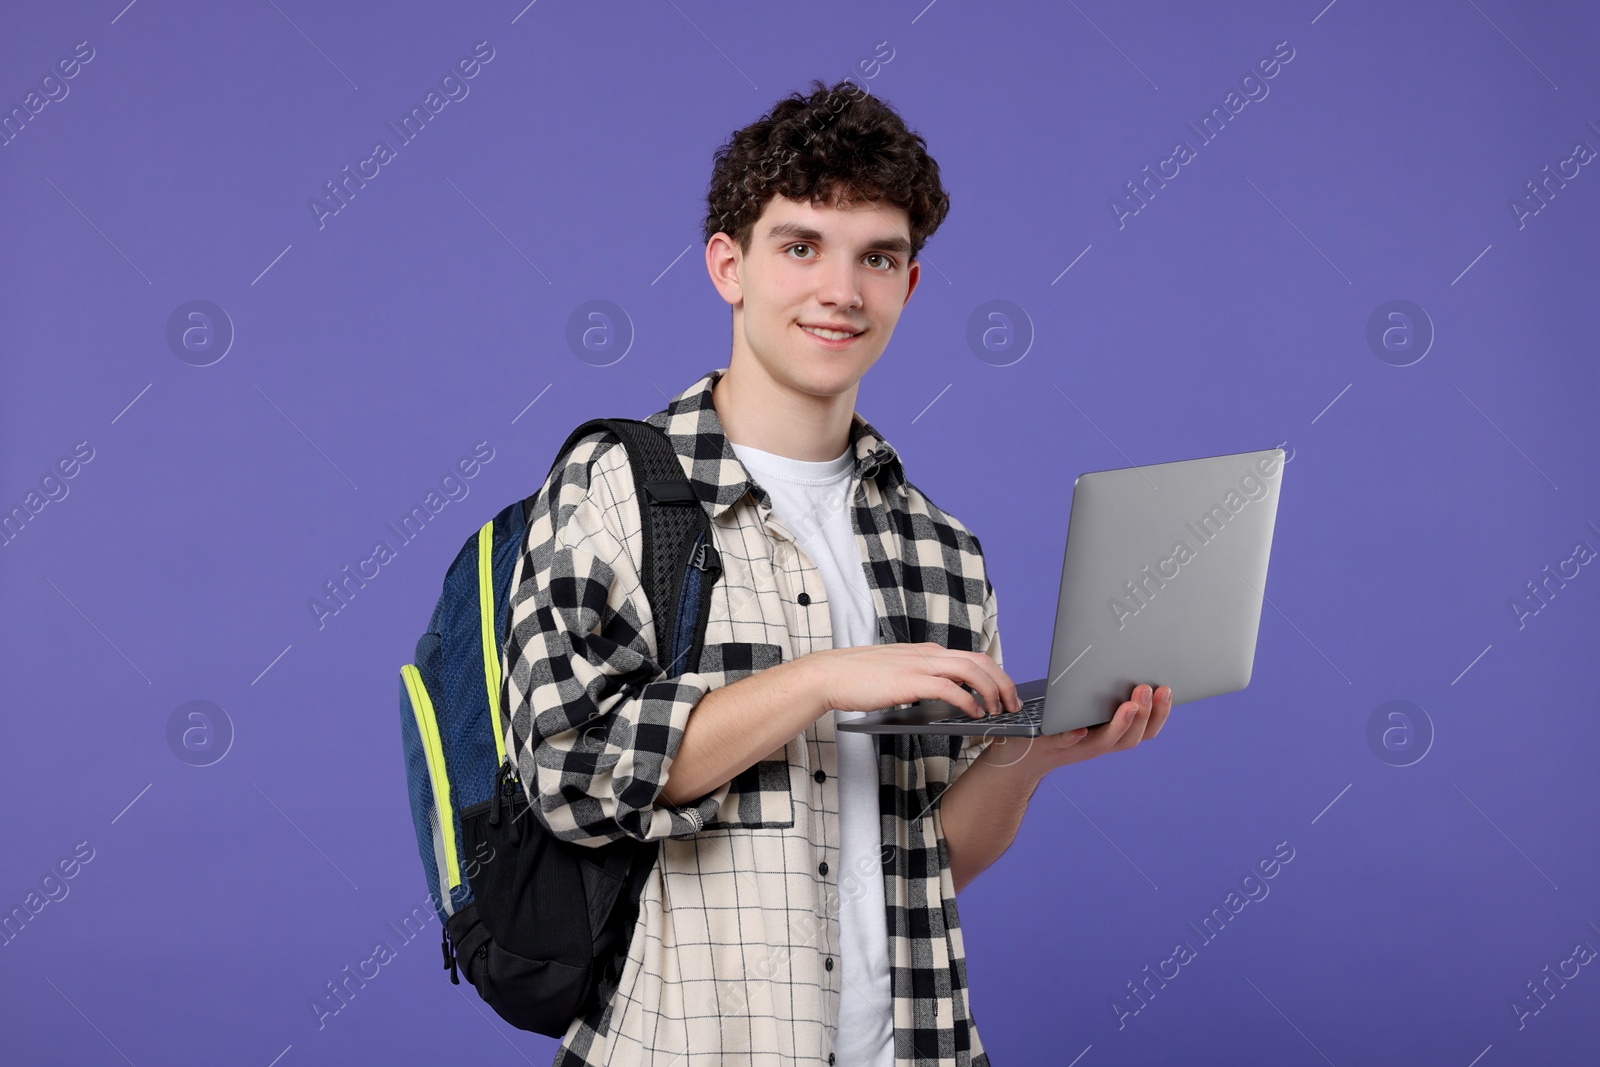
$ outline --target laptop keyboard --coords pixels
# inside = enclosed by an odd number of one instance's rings
[[[1000,725],[1019,725],[1038,726],[1042,725],[1042,715],[1045,699],[1041,696],[1024,701],[1019,710],[975,717],[962,713],[929,721],[933,725],[952,724],[985,723]]]

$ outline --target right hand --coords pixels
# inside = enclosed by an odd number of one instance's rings
[[[797,661],[812,660],[816,671],[818,692],[826,708],[848,711],[875,711],[926,699],[941,699],[977,718],[985,715],[985,705],[994,713],[1019,710],[1021,703],[1015,684],[993,660],[985,654],[948,649],[934,642],[858,646],[820,650]],[[961,685],[971,686],[982,698],[983,704]]]

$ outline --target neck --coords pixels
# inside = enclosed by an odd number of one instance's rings
[[[801,461],[822,462],[836,458],[847,448],[859,381],[838,395],[813,395],[771,377],[755,359],[741,360],[735,357],[712,389],[712,400],[725,434],[731,442]]]

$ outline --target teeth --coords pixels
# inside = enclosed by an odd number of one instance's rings
[[[818,336],[828,339],[839,340],[854,336],[854,333],[816,328],[804,326],[802,328]]]

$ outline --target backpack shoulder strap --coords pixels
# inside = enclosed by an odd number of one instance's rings
[[[645,421],[626,418],[596,418],[577,426],[559,449],[550,469],[552,474],[581,438],[600,429],[613,433],[628,451],[640,511],[642,538],[641,580],[652,608],[659,658],[670,661],[674,635],[687,623],[693,641],[681,658],[690,666],[697,665],[705,631],[704,607],[709,599],[709,585],[722,570],[714,546],[709,518],[685,475],[669,438],[661,429]],[[697,568],[709,572],[707,585],[687,608],[696,613],[693,619],[678,619],[684,576],[693,554]]]

